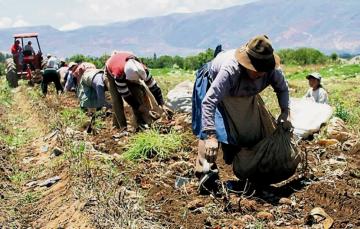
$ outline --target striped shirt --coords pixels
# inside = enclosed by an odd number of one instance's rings
[[[117,89],[119,93],[120,93],[122,97],[126,97],[131,95],[127,83],[127,81],[138,82],[141,80],[143,80],[150,90],[158,85],[157,84],[157,83],[146,68],[145,68],[143,64],[139,62],[134,59],[131,59],[126,62],[124,69],[125,77],[118,79],[115,80],[115,84],[117,85]]]

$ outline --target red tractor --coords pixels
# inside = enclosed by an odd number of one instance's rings
[[[38,33],[25,33],[23,34],[16,34],[12,37],[14,37],[14,42],[20,42],[20,43],[21,51],[15,54],[13,54],[13,58],[6,59],[6,74],[8,82],[11,87],[18,87],[18,80],[21,78],[29,80],[29,84],[38,83],[41,81],[42,77],[40,71],[44,67],[44,62],[40,45],[38,38]],[[24,39],[26,39],[27,44],[32,40],[36,40],[38,48],[37,50],[33,48],[30,51],[24,44]]]

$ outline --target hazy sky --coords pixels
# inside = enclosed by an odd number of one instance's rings
[[[144,17],[158,16],[176,12],[190,12],[201,11],[209,9],[217,9],[247,3],[255,0],[125,0],[33,0],[0,0],[0,28],[16,27],[38,25],[49,25],[62,30],[69,30],[78,28],[82,26],[91,25],[96,25]]]

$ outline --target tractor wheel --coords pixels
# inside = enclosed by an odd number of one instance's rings
[[[35,70],[33,73],[33,78],[30,80],[34,83],[38,83],[37,84],[41,83],[43,77],[41,71],[39,70]]]
[[[45,69],[47,64],[48,59],[46,58],[44,58],[41,63],[41,70]]]
[[[19,77],[18,79],[17,73],[16,66],[12,58],[7,58],[5,62],[6,66],[6,78],[9,86],[14,88],[17,87],[18,87],[18,83]]]

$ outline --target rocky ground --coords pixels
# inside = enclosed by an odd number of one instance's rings
[[[250,184],[240,184],[237,193],[223,192],[222,196],[205,195],[200,197],[197,192],[197,181],[194,176],[194,165],[196,153],[196,139],[190,135],[189,116],[177,114],[174,121],[165,121],[157,123],[157,127],[164,130],[174,129],[189,136],[179,150],[166,159],[155,158],[136,162],[125,161],[120,157],[127,144],[129,137],[116,137],[117,130],[112,128],[112,118],[102,115],[91,134],[84,132],[89,117],[82,123],[73,123],[64,121],[62,116],[65,108],[77,108],[77,103],[73,95],[53,96],[42,99],[32,92],[33,88],[22,86],[12,92],[13,98],[12,106],[0,108],[1,131],[9,136],[23,134],[26,141],[12,146],[3,141],[0,146],[0,228],[209,228],[330,228],[360,228],[360,150],[358,137],[350,135],[340,141],[302,141],[298,147],[307,155],[308,163],[289,180],[266,188],[255,188]],[[220,155],[218,161],[221,179],[224,183],[235,180],[231,168],[223,163]],[[186,183],[179,188],[176,183],[180,179]]]

